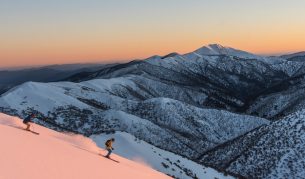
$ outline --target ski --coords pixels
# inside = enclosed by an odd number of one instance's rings
[[[34,134],[39,135],[39,133],[31,130],[28,130],[24,129],[25,131],[30,132]]]
[[[12,127],[18,129],[24,130],[25,131],[30,132],[34,134],[39,135],[40,133],[30,130],[26,130],[26,129],[18,126],[8,125],[6,126]]]
[[[111,158],[105,156],[101,154],[98,155],[102,156],[103,156],[103,157],[113,161],[117,163],[121,163],[120,162]]]
[[[106,158],[115,162],[120,163],[120,162],[111,158],[104,156]]]

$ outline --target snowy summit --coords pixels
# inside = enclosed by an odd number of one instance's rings
[[[230,47],[226,47],[219,44],[209,44],[211,45],[204,46],[196,50],[194,53],[198,54],[202,56],[211,55],[221,55],[234,56],[247,59],[255,59],[262,58],[258,56],[244,51],[235,49]]]

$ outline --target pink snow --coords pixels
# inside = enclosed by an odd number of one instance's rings
[[[119,161],[120,164],[105,158],[99,154],[105,155],[105,150],[98,148],[92,140],[88,138],[79,135],[65,134],[54,131],[38,125],[34,124],[32,129],[41,134],[39,136],[20,129],[24,126],[19,118],[5,115],[0,113],[0,139],[1,143],[0,152],[0,179],[105,179],[130,179],[128,178],[137,179],[164,179],[170,177],[148,167],[113,154],[112,158]]]

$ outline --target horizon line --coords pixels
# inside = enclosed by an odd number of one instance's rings
[[[78,62],[77,61],[82,59],[73,59],[77,62],[66,63],[50,63],[42,64],[30,65],[10,66],[6,66],[0,67],[0,71],[6,71],[4,70],[11,71],[24,70],[34,68],[41,68],[50,66],[63,65],[91,65],[89,64],[96,65],[103,65],[119,63],[127,63],[136,60],[145,60],[151,57],[156,56],[165,56],[172,53],[177,53],[182,55],[185,54],[193,52],[199,48],[198,48],[193,51],[185,53],[181,53],[174,51],[162,55],[160,54],[156,54],[148,56],[143,58],[139,57],[140,58],[124,59],[113,59],[105,60],[87,59],[87,62]],[[297,53],[305,52],[305,50],[301,51],[290,51],[284,52],[264,53],[254,53],[244,50],[240,49],[236,49],[236,48],[228,46],[215,43],[210,43],[212,44],[205,45],[201,47],[200,48],[209,46],[210,45],[219,45],[228,48],[234,48],[234,49],[244,51],[255,55],[267,57],[277,56],[277,57],[285,55],[289,55]]]

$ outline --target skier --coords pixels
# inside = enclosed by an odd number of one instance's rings
[[[30,125],[31,127],[30,123],[32,120],[33,119],[37,116],[35,115],[37,114],[33,113],[31,114],[23,120],[23,123],[27,126],[25,130],[30,131]]]
[[[106,150],[107,148],[108,154],[104,157],[110,158],[110,156],[112,152],[112,150],[114,150],[114,147],[113,149],[112,145],[113,144],[115,140],[116,139],[112,138],[108,140],[107,140],[105,144],[106,146]]]

